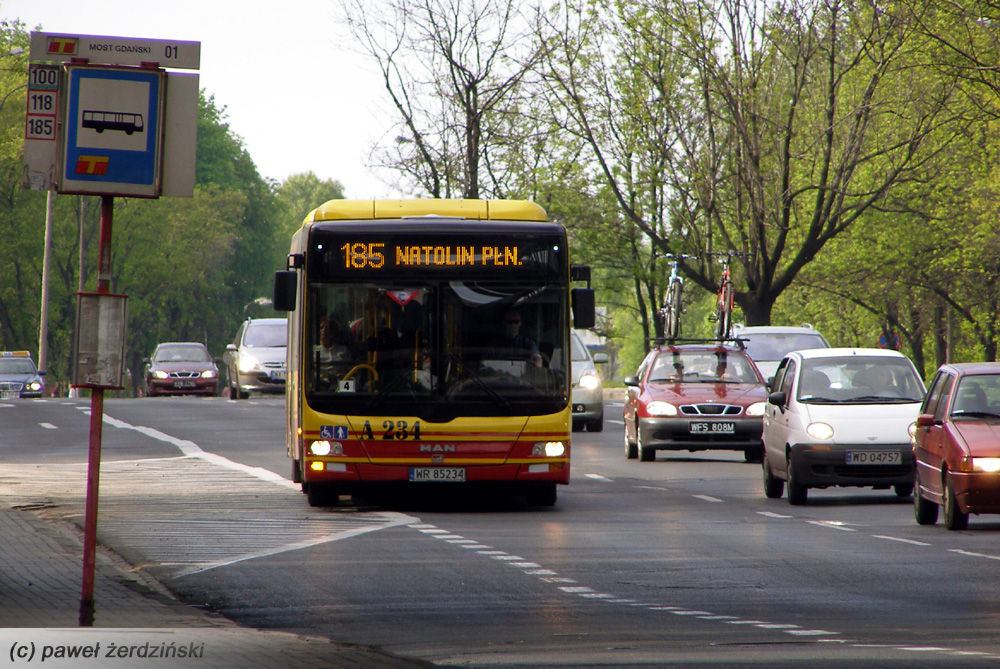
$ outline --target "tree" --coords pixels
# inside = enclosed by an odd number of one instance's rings
[[[604,12],[602,3],[576,4],[570,0],[549,14],[539,33],[549,46],[545,77],[560,120],[569,131],[586,142],[623,217],[642,231],[651,250],[696,253],[702,261],[684,268],[691,280],[712,293],[718,288],[718,270],[708,254],[718,251],[740,253],[734,272],[744,286],[735,295],[748,324],[768,324],[775,302],[831,241],[879,207],[894,188],[914,178],[938,158],[940,148],[978,118],[954,81],[923,65],[931,44],[914,26],[914,15],[861,0],[818,2],[752,2],[740,0],[692,0],[688,2],[621,2]]]
[[[509,123],[526,77],[537,59],[514,0],[384,0],[377,4],[367,0],[343,0],[344,19],[360,48],[378,64],[385,87],[400,120],[397,132],[387,134],[388,142],[376,151],[385,165],[401,174],[401,190],[423,191],[433,197],[501,197],[505,194],[503,148],[521,140],[509,132],[522,126]]]
[[[288,240],[299,227],[307,214],[326,201],[344,198],[343,186],[339,181],[321,180],[312,172],[290,175],[277,189],[277,203],[280,210],[280,235]]]

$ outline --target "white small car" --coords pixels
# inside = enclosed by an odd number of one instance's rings
[[[914,460],[910,439],[926,388],[910,360],[898,351],[866,348],[826,348],[791,352],[783,358],[777,369],[763,420],[764,457],[762,461],[765,496],[780,499],[787,483],[789,503],[805,504],[809,488],[850,487],[893,488],[898,496],[905,497],[912,493],[914,482]]]

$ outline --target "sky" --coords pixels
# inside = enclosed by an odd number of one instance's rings
[[[21,19],[27,30],[99,36],[195,41],[202,43],[198,85],[224,110],[232,132],[240,137],[262,176],[282,181],[292,174],[314,172],[320,179],[340,181],[347,197],[360,199],[399,196],[367,167],[372,146],[393,127],[391,112],[376,65],[351,49],[348,31],[336,22],[337,0],[64,0],[0,0],[0,19]]]

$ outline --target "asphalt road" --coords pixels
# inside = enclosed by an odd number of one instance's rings
[[[966,532],[916,526],[909,498],[863,489],[812,491],[805,507],[763,497],[759,465],[746,464],[741,453],[660,453],[653,463],[624,458],[620,405],[609,405],[604,433],[574,433],[572,484],[561,489],[554,509],[525,508],[518,499],[486,499],[453,491],[425,499],[360,501],[332,509],[313,509],[290,481],[283,443],[283,399],[152,398],[106,401],[102,443],[100,539],[192,604],[216,610],[243,625],[321,635],[451,666],[736,666],[740,665],[991,666],[1000,661],[998,583],[1000,572],[1000,517],[973,517]],[[82,520],[89,428],[89,399],[0,403],[0,454],[4,470],[47,515]]]

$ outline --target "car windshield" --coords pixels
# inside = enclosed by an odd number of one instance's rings
[[[153,360],[156,362],[208,362],[212,359],[205,348],[191,346],[168,346],[159,348],[156,353]]]
[[[964,376],[960,379],[954,394],[954,400],[950,415],[954,417],[964,416],[977,417],[1000,417],[1000,375],[990,374]]]
[[[287,323],[283,322],[281,323],[251,323],[248,327],[244,340],[244,345],[251,347],[285,347],[287,344]]]
[[[779,361],[788,353],[793,351],[820,348],[826,348],[826,343],[820,334],[790,333],[750,333],[748,334],[739,334],[739,338],[744,341],[749,356],[755,361]]]
[[[34,364],[29,359],[0,359],[0,374],[7,375],[35,374],[35,369]]]
[[[675,349],[660,353],[653,362],[648,378],[649,382],[674,383],[680,382],[689,383],[746,383],[759,384],[760,382],[749,361],[742,353],[725,349],[688,351]]]
[[[904,358],[845,356],[807,359],[803,361],[797,392],[798,401],[818,403],[913,403],[923,401],[924,386],[909,361]]]

